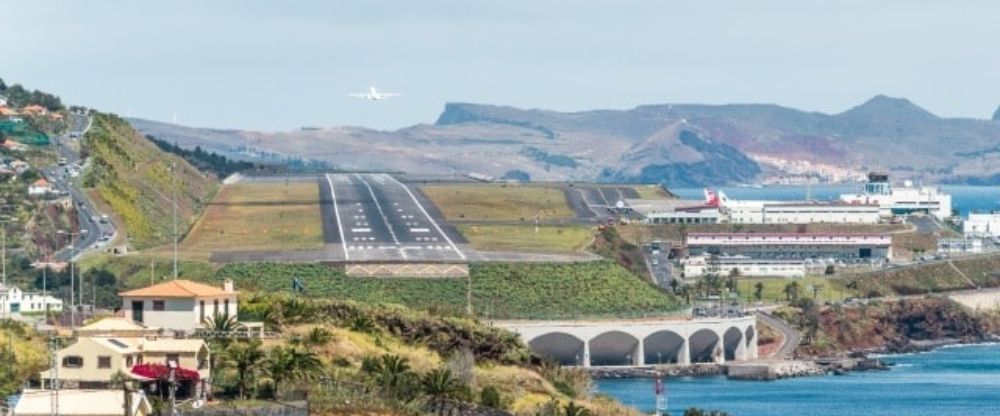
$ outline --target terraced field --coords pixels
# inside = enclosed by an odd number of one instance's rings
[[[567,203],[564,192],[560,188],[551,186],[507,184],[464,184],[462,185],[426,185],[420,188],[437,206],[448,221],[533,221],[536,217],[541,220],[571,219],[575,215]]]

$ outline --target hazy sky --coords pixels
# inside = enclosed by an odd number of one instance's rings
[[[988,118],[1000,103],[1000,1],[744,1],[467,1],[68,1],[5,1],[0,36],[0,78],[60,94],[65,100],[131,116],[170,121],[175,111],[180,124],[272,130],[304,126],[360,125],[387,129],[434,121],[447,101],[464,101],[563,110],[634,107],[639,104],[689,102],[712,103],[767,102],[823,112],[841,112],[879,93],[905,97],[939,115]],[[373,103],[347,97],[347,93],[365,90],[369,84],[405,94],[396,100]]]

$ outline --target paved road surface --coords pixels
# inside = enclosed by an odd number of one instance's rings
[[[412,261],[443,260],[464,261],[468,259],[456,242],[458,234],[447,231],[424,205],[416,194],[407,186],[388,174],[329,174],[324,176],[327,188],[321,192],[325,240],[328,245],[336,245],[341,248],[344,261],[388,261],[395,260]]]
[[[769,314],[763,311],[759,311],[757,316],[769,326],[781,332],[782,332],[784,341],[780,348],[775,351],[770,358],[792,358],[795,348],[801,343],[801,334],[797,330],[793,328],[784,321]]]

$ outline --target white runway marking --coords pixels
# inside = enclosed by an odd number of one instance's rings
[[[415,196],[405,185],[392,176],[383,174],[384,176],[388,176],[391,180],[395,182],[404,189],[424,215],[438,232],[448,243],[454,250],[462,260],[466,260],[466,256],[460,251],[446,234],[428,213]]]
[[[356,177],[359,178],[368,190],[370,195],[376,206],[377,210],[380,214],[384,223],[389,231],[392,238],[397,247],[399,246],[399,240],[392,226],[383,210],[381,205],[376,197],[372,188],[368,182],[360,175],[356,174]],[[400,250],[401,255],[405,259],[407,259],[407,255],[404,251]]]
[[[352,228],[351,231],[353,233],[367,233],[371,232],[371,229],[369,228]]]
[[[342,246],[345,258],[345,260],[350,260],[346,243],[347,243],[345,235],[344,235],[340,216],[333,182],[330,174],[327,174],[326,177],[330,188],[331,194],[331,198],[334,205],[335,215],[340,236],[342,242]]]

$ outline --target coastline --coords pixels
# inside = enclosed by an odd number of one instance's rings
[[[851,372],[872,371],[887,371],[892,369],[893,365],[885,363],[885,358],[903,354],[917,354],[947,347],[981,345],[1000,343],[1000,335],[990,335],[980,340],[971,340],[955,338],[945,338],[930,340],[911,340],[906,346],[885,348],[877,350],[852,351],[849,357],[815,357],[796,360],[761,360],[720,364],[710,363],[701,363],[686,365],[667,364],[638,367],[592,367],[584,369],[593,379],[662,378],[706,377],[723,376],[733,380],[768,381],[787,378],[808,377],[828,375],[845,375]]]

